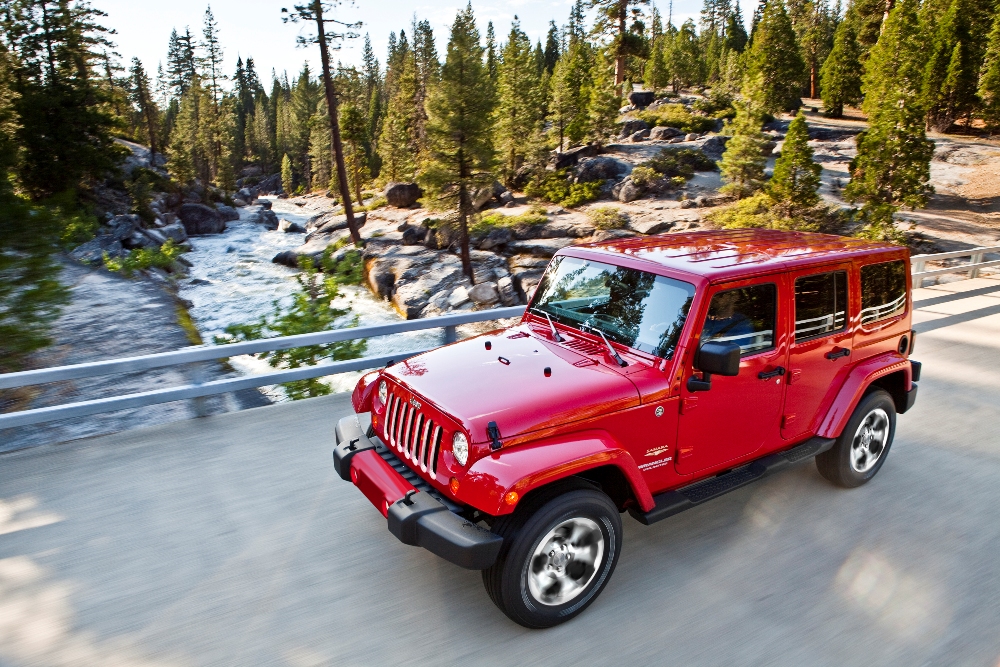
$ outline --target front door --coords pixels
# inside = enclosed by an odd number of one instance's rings
[[[837,392],[849,367],[852,339],[848,302],[848,265],[793,275],[794,299],[794,336],[789,352],[787,385],[781,430],[782,438],[791,440],[815,433],[822,410]]]
[[[727,341],[739,344],[742,352],[739,375],[730,377],[712,376],[710,390],[691,393],[683,386],[681,414],[678,429],[677,471],[682,474],[693,474],[750,455],[768,444],[778,440],[780,412],[782,406],[787,338],[783,333],[785,316],[779,312],[779,295],[783,280],[779,276],[751,281],[743,281],[713,288],[707,313],[701,325],[699,345],[711,341]],[[700,375],[688,362],[684,381],[693,374]]]

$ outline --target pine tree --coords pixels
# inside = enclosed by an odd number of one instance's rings
[[[292,13],[283,10],[287,15],[286,19],[293,22],[302,21],[315,23],[316,35],[307,38],[300,36],[306,43],[313,43],[319,47],[321,58],[321,68],[331,136],[331,146],[336,168],[339,190],[352,240],[357,245],[361,245],[362,241],[354,217],[339,124],[338,95],[334,86],[329,59],[330,43],[358,37],[357,33],[352,31],[361,24],[346,24],[341,21],[324,18],[324,14],[332,9],[331,3],[320,0],[313,0],[307,4],[296,4]],[[346,28],[343,33],[327,32],[330,26]]]
[[[591,70],[591,81],[588,105],[588,123],[587,127],[588,137],[591,141],[602,142],[611,137],[617,130],[618,111],[621,106],[621,98],[615,93],[613,65],[604,49],[596,49]]]
[[[728,51],[732,51],[738,53],[743,53],[747,45],[748,38],[739,2],[734,2],[734,11],[728,15],[726,25],[724,48]]]
[[[365,95],[365,99],[371,99],[372,93],[378,88],[380,81],[380,67],[371,44],[369,35],[366,32],[362,55],[363,67],[366,88]]]
[[[622,95],[622,85],[627,77],[626,66],[629,57],[643,54],[645,44],[641,34],[630,31],[627,21],[635,9],[641,11],[641,7],[649,4],[650,0],[590,0],[590,6],[598,10],[593,32],[603,34],[612,40],[610,47],[614,57],[614,82],[617,94]]]
[[[551,97],[550,107],[552,114],[553,134],[557,136],[557,150],[563,150],[566,138],[572,144],[579,143],[587,135],[588,123],[589,86],[590,80],[586,45],[581,40],[570,44],[567,50],[557,62],[553,75],[550,81]]]
[[[922,102],[927,110],[927,127],[942,132],[946,131],[958,118],[971,112],[976,103],[979,63],[976,57],[978,49],[974,48],[971,3],[961,0],[951,0],[947,10],[937,23],[930,41],[929,55],[923,75]]]
[[[988,127],[995,132],[1000,126],[1000,13],[996,14],[989,35],[983,64],[980,72],[978,84],[978,94],[982,104],[982,116]]]
[[[495,85],[498,79],[498,72],[499,62],[494,27],[491,20],[488,24],[486,34],[486,48],[485,53],[487,73],[490,81]]]
[[[452,28],[440,82],[431,93],[428,103],[428,154],[421,170],[420,179],[435,205],[455,209],[460,239],[463,268],[470,281],[475,281],[469,248],[469,221],[475,214],[471,197],[477,188],[491,184],[494,152],[492,142],[492,118],[494,106],[492,91],[481,83],[489,77],[471,3],[457,15]]]
[[[498,102],[495,144],[503,159],[502,179],[508,186],[512,185],[514,176],[523,163],[533,143],[537,143],[540,127],[538,112],[540,100],[539,79],[530,41],[515,18],[502,53],[498,79]]]
[[[653,91],[664,88],[670,84],[670,73],[667,67],[665,48],[666,36],[661,35],[653,41],[650,57],[646,65],[644,76],[644,83],[647,88]]]
[[[179,35],[176,29],[172,31],[168,46],[167,65],[167,80],[174,97],[178,99],[187,91],[191,81],[197,73],[197,60],[194,42],[189,29],[185,28],[184,35]]]
[[[227,77],[223,74],[221,69],[223,57],[223,51],[219,38],[218,24],[209,5],[204,16],[203,36],[204,40],[201,45],[204,53],[201,64],[205,71],[205,79],[215,105],[218,105],[222,93],[221,84]]]
[[[544,58],[545,68],[549,75],[553,75],[556,64],[559,59],[561,54],[560,47],[559,31],[554,20],[550,20],[544,51]]]
[[[700,42],[697,35],[694,22],[690,19],[685,21],[671,41],[671,47],[667,57],[667,68],[671,75],[674,91],[700,83],[704,80],[703,60],[701,56]]]
[[[440,65],[432,31],[429,21],[425,20],[418,22],[414,21],[413,28],[413,45],[412,52],[415,62],[417,81],[416,91],[412,101],[414,108],[413,112],[416,149],[418,155],[424,151],[426,144],[426,126],[427,116],[425,108],[429,89],[435,85],[440,75]]]
[[[381,177],[388,182],[392,182],[412,179],[417,166],[418,148],[416,141],[416,124],[414,100],[416,96],[418,83],[415,63],[413,57],[405,57],[393,73],[393,82],[394,90],[389,100],[378,145],[382,165],[381,170]]]
[[[761,131],[761,113],[753,107],[751,102],[736,102],[737,115],[729,125],[732,135],[723,154],[720,167],[725,184],[719,191],[742,199],[761,189],[764,183],[766,159],[763,154],[763,148],[766,138]]]
[[[368,140],[366,119],[364,114],[358,107],[351,105],[344,105],[342,112],[342,125],[344,141],[348,149],[346,157],[347,168],[358,204],[363,205],[362,187],[369,177],[367,166],[367,158],[364,147]]]
[[[833,49],[821,67],[821,94],[827,116],[842,118],[845,104],[855,106],[862,100],[861,88],[862,68],[860,61],[861,49],[857,41],[853,22],[845,21],[837,27]]]
[[[159,110],[157,109],[151,93],[149,80],[141,62],[138,58],[133,58],[130,73],[133,86],[132,91],[133,101],[139,109],[141,115],[145,122],[152,161],[155,161],[155,156],[159,152],[158,135]]]
[[[926,139],[924,121],[925,109],[920,102],[919,93],[922,85],[923,55],[918,49],[907,48],[914,43],[919,33],[915,0],[898,0],[886,21],[882,35],[871,51],[865,66],[863,85],[865,96],[862,108],[869,120],[869,129],[856,137],[858,152],[850,167],[852,179],[843,192],[848,201],[864,203],[863,214],[868,223],[867,234],[873,238],[893,240],[898,237],[891,217],[898,206],[923,207],[932,189],[929,183],[933,142]]]
[[[748,55],[748,64],[744,94],[754,99],[757,106],[764,112],[773,114],[798,109],[801,105],[800,92],[805,76],[805,65],[800,54],[792,24],[781,0],[767,0]]]
[[[294,192],[294,179],[291,159],[286,152],[283,156],[281,164],[281,172],[282,188],[285,195],[291,196]]]
[[[786,203],[795,209],[811,208],[819,203],[818,189],[820,184],[820,174],[823,168],[813,160],[813,151],[808,145],[808,129],[805,116],[800,109],[796,117],[789,125],[780,155],[775,164],[773,174],[767,186],[767,192],[774,200]]]

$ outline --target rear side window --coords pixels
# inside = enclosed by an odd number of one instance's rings
[[[776,284],[769,283],[720,292],[714,295],[710,303],[709,310],[701,336],[701,343],[712,341],[733,342],[740,346],[742,356],[756,353],[773,347],[775,325],[777,293]]]
[[[862,303],[861,324],[869,324],[894,317],[906,311],[906,266],[904,261],[889,262],[864,266],[860,269],[861,283],[861,297]]]
[[[846,271],[839,271],[800,277],[795,282],[795,340],[800,341],[842,330],[846,327],[847,275]]]

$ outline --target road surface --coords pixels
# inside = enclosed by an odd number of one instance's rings
[[[833,488],[807,463],[648,528],[626,518],[623,550],[616,573],[600,598],[578,619],[549,631],[528,631],[512,623],[489,602],[477,572],[465,571],[391,537],[381,516],[354,487],[335,478],[330,456],[333,424],[350,409],[344,395],[208,417],[0,456],[0,664],[62,666],[317,665],[725,665],[850,666],[1000,666],[1000,280],[975,279],[917,291],[917,358],[925,363],[915,410],[900,418],[895,445],[875,481],[853,492]]]

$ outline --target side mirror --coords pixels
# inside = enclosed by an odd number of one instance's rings
[[[738,375],[739,369],[741,350],[739,345],[729,342],[709,342],[700,346],[695,358],[694,367],[703,372],[703,377],[699,379],[693,376],[689,378],[687,385],[688,390],[692,392],[709,390],[711,386],[711,375],[734,376]]]

